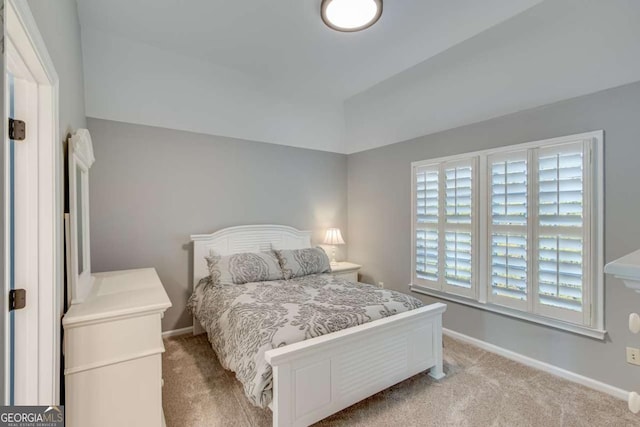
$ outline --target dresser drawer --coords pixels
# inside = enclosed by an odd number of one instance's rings
[[[158,427],[162,425],[162,380],[161,353],[139,358],[67,375],[65,379],[67,404],[66,409],[66,422],[68,427]]]
[[[164,350],[161,328],[161,313],[152,313],[147,315],[113,320],[104,322],[89,324],[85,326],[65,329],[64,345],[65,349],[65,373],[69,374],[125,361],[152,354],[161,354]]]

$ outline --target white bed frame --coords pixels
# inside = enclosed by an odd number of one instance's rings
[[[444,377],[442,357],[442,314],[446,309],[446,305],[438,303],[265,352],[266,361],[273,367],[273,400],[270,406],[273,413],[273,426],[307,426],[429,368],[429,375],[438,380]],[[311,247],[311,233],[280,225],[251,225],[226,228],[212,234],[191,235],[194,246],[194,287],[202,277],[209,275],[205,260],[212,248],[222,255],[273,249],[298,249]],[[194,317],[194,334],[204,333],[204,329]]]

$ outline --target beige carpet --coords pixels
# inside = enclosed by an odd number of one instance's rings
[[[563,380],[460,342],[445,337],[445,379],[436,382],[425,374],[421,374],[367,399],[317,424],[324,426],[491,426],[640,426],[640,416],[635,416],[626,409],[626,403],[609,396]],[[163,373],[164,379],[163,402],[167,425],[171,427],[214,426],[271,426],[271,412],[254,407],[249,403],[233,373],[223,370],[204,335],[171,338],[165,341],[166,349],[163,359]]]

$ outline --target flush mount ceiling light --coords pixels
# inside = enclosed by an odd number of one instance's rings
[[[353,32],[363,30],[375,24],[381,16],[383,7],[382,0],[322,0],[321,7],[321,15],[323,20],[326,25],[335,30],[345,32]]]

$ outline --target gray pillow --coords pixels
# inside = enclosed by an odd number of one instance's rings
[[[210,257],[206,257],[210,274],[214,282],[231,284],[239,284],[277,280],[283,279],[283,273],[280,267],[279,261],[273,252],[240,253],[224,256],[220,255],[214,251],[210,251]]]
[[[308,248],[296,250],[274,250],[279,260],[282,271],[285,279],[289,279],[313,274],[327,273],[331,271],[330,261],[324,250],[319,247],[314,248]]]

